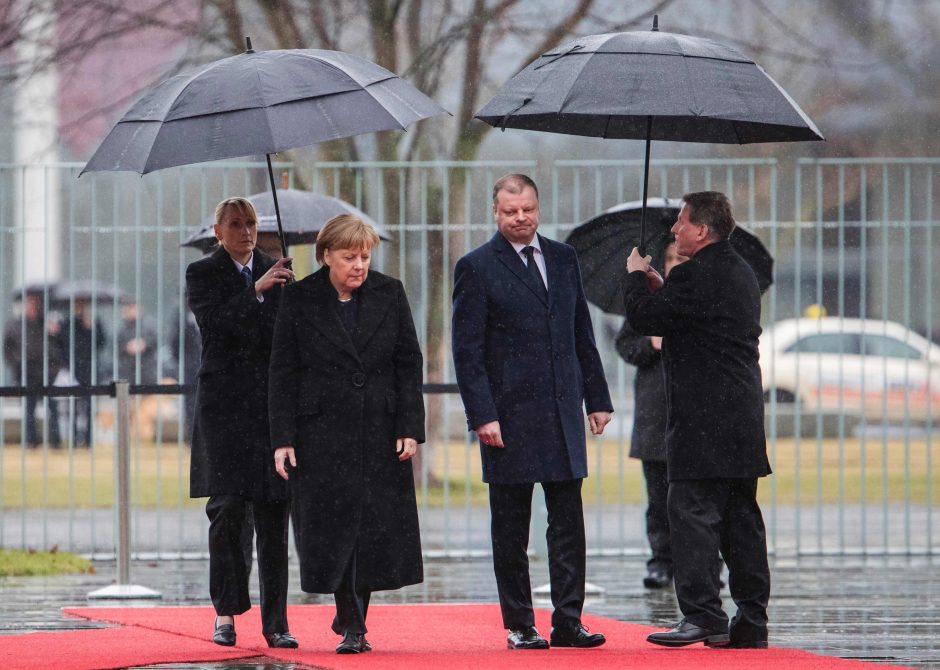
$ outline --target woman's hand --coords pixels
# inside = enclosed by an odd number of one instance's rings
[[[275,465],[277,473],[284,479],[288,481],[289,477],[286,467],[288,461],[292,467],[296,467],[295,449],[291,446],[283,446],[277,448],[274,453]]]
[[[260,278],[255,283],[255,291],[258,296],[276,285],[282,285],[286,283],[294,277],[294,272],[288,267],[284,267],[291,263],[292,257],[286,257],[277,260],[273,266]]]
[[[399,461],[405,461],[411,459],[415,454],[417,450],[417,443],[415,439],[406,437],[396,439],[396,451],[398,454]]]

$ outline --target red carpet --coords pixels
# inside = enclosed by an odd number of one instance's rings
[[[507,651],[497,604],[462,605],[375,605],[369,609],[369,639],[375,650],[363,655],[339,656],[333,650],[340,639],[328,629],[334,610],[330,605],[291,606],[289,610],[291,629],[302,645],[298,650],[268,650],[261,635],[257,607],[237,618],[238,647],[226,649],[209,643],[213,615],[210,607],[74,608],[65,610],[70,615],[123,624],[122,628],[0,636],[0,668],[116,668],[134,665],[188,661],[205,661],[262,656],[324,668],[462,669],[477,670],[589,667],[593,670],[655,668],[686,670],[752,670],[756,667],[783,670],[803,669],[872,670],[869,663],[821,656],[795,649],[743,650],[707,649],[701,645],[679,649],[658,648],[645,642],[645,636],[654,628],[586,615],[583,621],[589,628],[604,632],[609,642],[601,648],[587,650]],[[550,631],[550,612],[537,610],[537,625],[544,635]],[[880,669],[901,667],[878,664]]]

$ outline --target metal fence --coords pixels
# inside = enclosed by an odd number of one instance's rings
[[[873,159],[802,159],[782,164],[772,159],[653,161],[649,194],[677,198],[689,191],[712,189],[730,194],[740,223],[758,236],[776,259],[775,280],[763,300],[764,331],[815,306],[814,317],[796,322],[796,337],[816,334],[824,320],[844,339],[833,352],[811,340],[763,355],[764,378],[775,381],[768,394],[768,449],[776,474],[760,484],[771,550],[779,553],[936,553],[939,549],[933,503],[938,470],[934,440],[940,383],[934,340],[940,325],[933,303],[938,218],[933,196],[940,159]],[[80,164],[42,166],[0,165],[0,308],[6,336],[25,348],[24,287],[36,292],[46,322],[40,356],[43,386],[61,388],[87,373],[79,389],[125,376],[132,385],[132,540],[136,553],[181,557],[204,554],[206,522],[200,501],[189,501],[185,397],[154,394],[149,383],[192,384],[194,371],[192,333],[184,307],[184,268],[200,254],[180,245],[222,198],[266,190],[264,163],[231,163],[169,170],[148,175],[96,174],[76,179]],[[542,188],[542,233],[563,240],[575,226],[606,208],[641,197],[642,161],[563,161],[547,162],[318,163],[309,189],[342,198],[364,210],[393,234],[375,253],[376,267],[405,281],[425,355],[429,439],[418,465],[419,505],[425,549],[431,555],[473,555],[489,551],[489,517],[476,446],[467,432],[449,353],[452,268],[457,258],[493,235],[490,186],[503,172],[524,170],[534,176]],[[23,397],[3,397],[0,545],[59,548],[99,555],[114,551],[113,400],[106,395],[91,397],[92,448],[84,449],[83,392],[73,388],[40,400],[40,416],[58,410],[62,449],[51,448],[49,422],[42,422],[40,448],[29,448]],[[589,549],[595,553],[645,553],[642,476],[638,462],[627,458],[632,421],[633,369],[618,359],[612,343],[622,318],[593,311],[594,326],[617,410],[607,436],[590,444],[591,476],[584,487]],[[0,387],[11,389],[27,384],[29,367],[24,358],[0,370]],[[312,247],[291,249],[300,276],[316,268]],[[127,340],[146,340],[148,352],[121,356]],[[37,196],[46,202],[37,221],[31,214]],[[784,379],[795,371],[799,386],[784,390]],[[293,165],[281,164],[289,183],[293,184]],[[96,325],[82,338],[81,321]]]

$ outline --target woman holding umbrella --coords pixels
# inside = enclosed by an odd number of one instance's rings
[[[380,240],[375,230],[353,215],[345,214],[332,218],[319,232],[315,255],[322,269],[286,289],[276,322],[271,358],[269,402],[272,445],[277,472],[291,483],[293,517],[303,590],[312,593],[333,593],[337,607],[331,630],[343,637],[336,653],[346,654],[368,652],[366,618],[371,592],[398,588],[423,581],[421,548],[411,459],[425,436],[422,385],[422,357],[404,288],[398,280],[370,270],[371,253]]]
[[[236,644],[234,616],[251,608],[248,585],[251,563],[251,520],[256,530],[261,600],[262,631],[269,647],[292,648],[299,645],[288,629],[286,607],[288,575],[287,560],[288,505],[286,488],[271,468],[267,407],[268,366],[275,318],[282,286],[293,274],[286,265],[291,258],[274,260],[257,249],[257,216],[252,204],[245,198],[227,198],[216,207],[214,231],[221,248],[187,267],[186,282],[189,305],[199,326],[202,342],[202,356],[197,379],[190,479],[191,497],[210,496],[205,509],[209,519],[210,593],[217,615],[212,641],[226,647]]]

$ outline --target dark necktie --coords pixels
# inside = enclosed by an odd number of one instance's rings
[[[245,287],[251,286],[253,282],[251,269],[245,266],[241,269],[241,273],[245,282]]]
[[[535,250],[533,246],[525,246],[522,251],[526,258],[528,271],[534,281],[536,286],[540,289],[542,297],[547,297],[547,292],[545,284],[534,257],[534,252]]]

